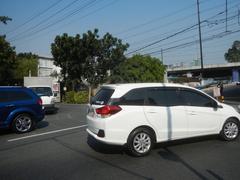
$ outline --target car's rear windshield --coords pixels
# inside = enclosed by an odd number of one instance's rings
[[[101,88],[93,98],[92,97],[91,104],[102,105],[106,105],[110,99],[114,91],[114,89],[102,88]]]
[[[30,87],[30,89],[31,89],[39,96],[52,96],[53,95],[52,91],[50,87]]]

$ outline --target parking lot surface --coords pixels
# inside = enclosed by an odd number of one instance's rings
[[[33,179],[35,180],[40,179],[77,179],[132,179],[185,179],[211,179],[215,180],[223,179],[240,180],[240,138],[233,142],[227,142],[219,140],[216,136],[204,137],[158,144],[148,157],[136,158],[132,157],[125,153],[124,149],[119,146],[111,146],[98,143],[87,135],[86,130],[86,120],[85,116],[87,107],[84,105],[72,105],[60,104],[58,113],[46,115],[45,119],[41,122],[35,130],[29,133],[23,134],[15,134],[6,130],[0,130],[0,179],[5,180],[16,179],[20,180]]]

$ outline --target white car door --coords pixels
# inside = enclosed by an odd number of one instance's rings
[[[188,132],[188,124],[185,109],[181,104],[182,101],[179,98],[177,90],[179,89],[175,88],[149,88],[148,91],[144,108],[144,111],[148,121],[157,131],[159,139],[159,141],[163,141],[175,139],[178,139],[186,137]]]
[[[218,133],[218,129],[219,125],[222,121],[222,116],[220,108],[214,107],[214,102],[216,105],[216,102],[212,99],[204,94],[194,90],[184,89],[182,90],[181,91],[181,95],[184,99],[186,104],[186,108],[189,127],[189,136],[195,136],[211,134]]]

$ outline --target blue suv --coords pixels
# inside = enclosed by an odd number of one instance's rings
[[[23,87],[0,87],[0,128],[11,128],[14,132],[19,133],[24,133],[33,130],[37,122],[41,121],[44,117],[44,112],[42,106],[42,101],[39,96],[36,95],[31,89]]]

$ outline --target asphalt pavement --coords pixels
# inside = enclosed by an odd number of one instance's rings
[[[15,134],[9,131],[3,130],[0,131],[0,180],[29,180],[47,179],[55,180],[68,179],[66,180],[93,179],[132,179],[161,179],[165,180],[178,179],[207,179],[218,180],[223,179],[240,180],[240,138],[233,142],[227,142],[219,140],[216,136],[211,136],[158,144],[148,157],[136,158],[128,155],[121,146],[110,146],[99,143],[87,136],[86,130],[86,118],[85,120],[86,109],[86,105],[68,105],[60,104],[58,114],[48,114],[34,131],[26,134]]]

